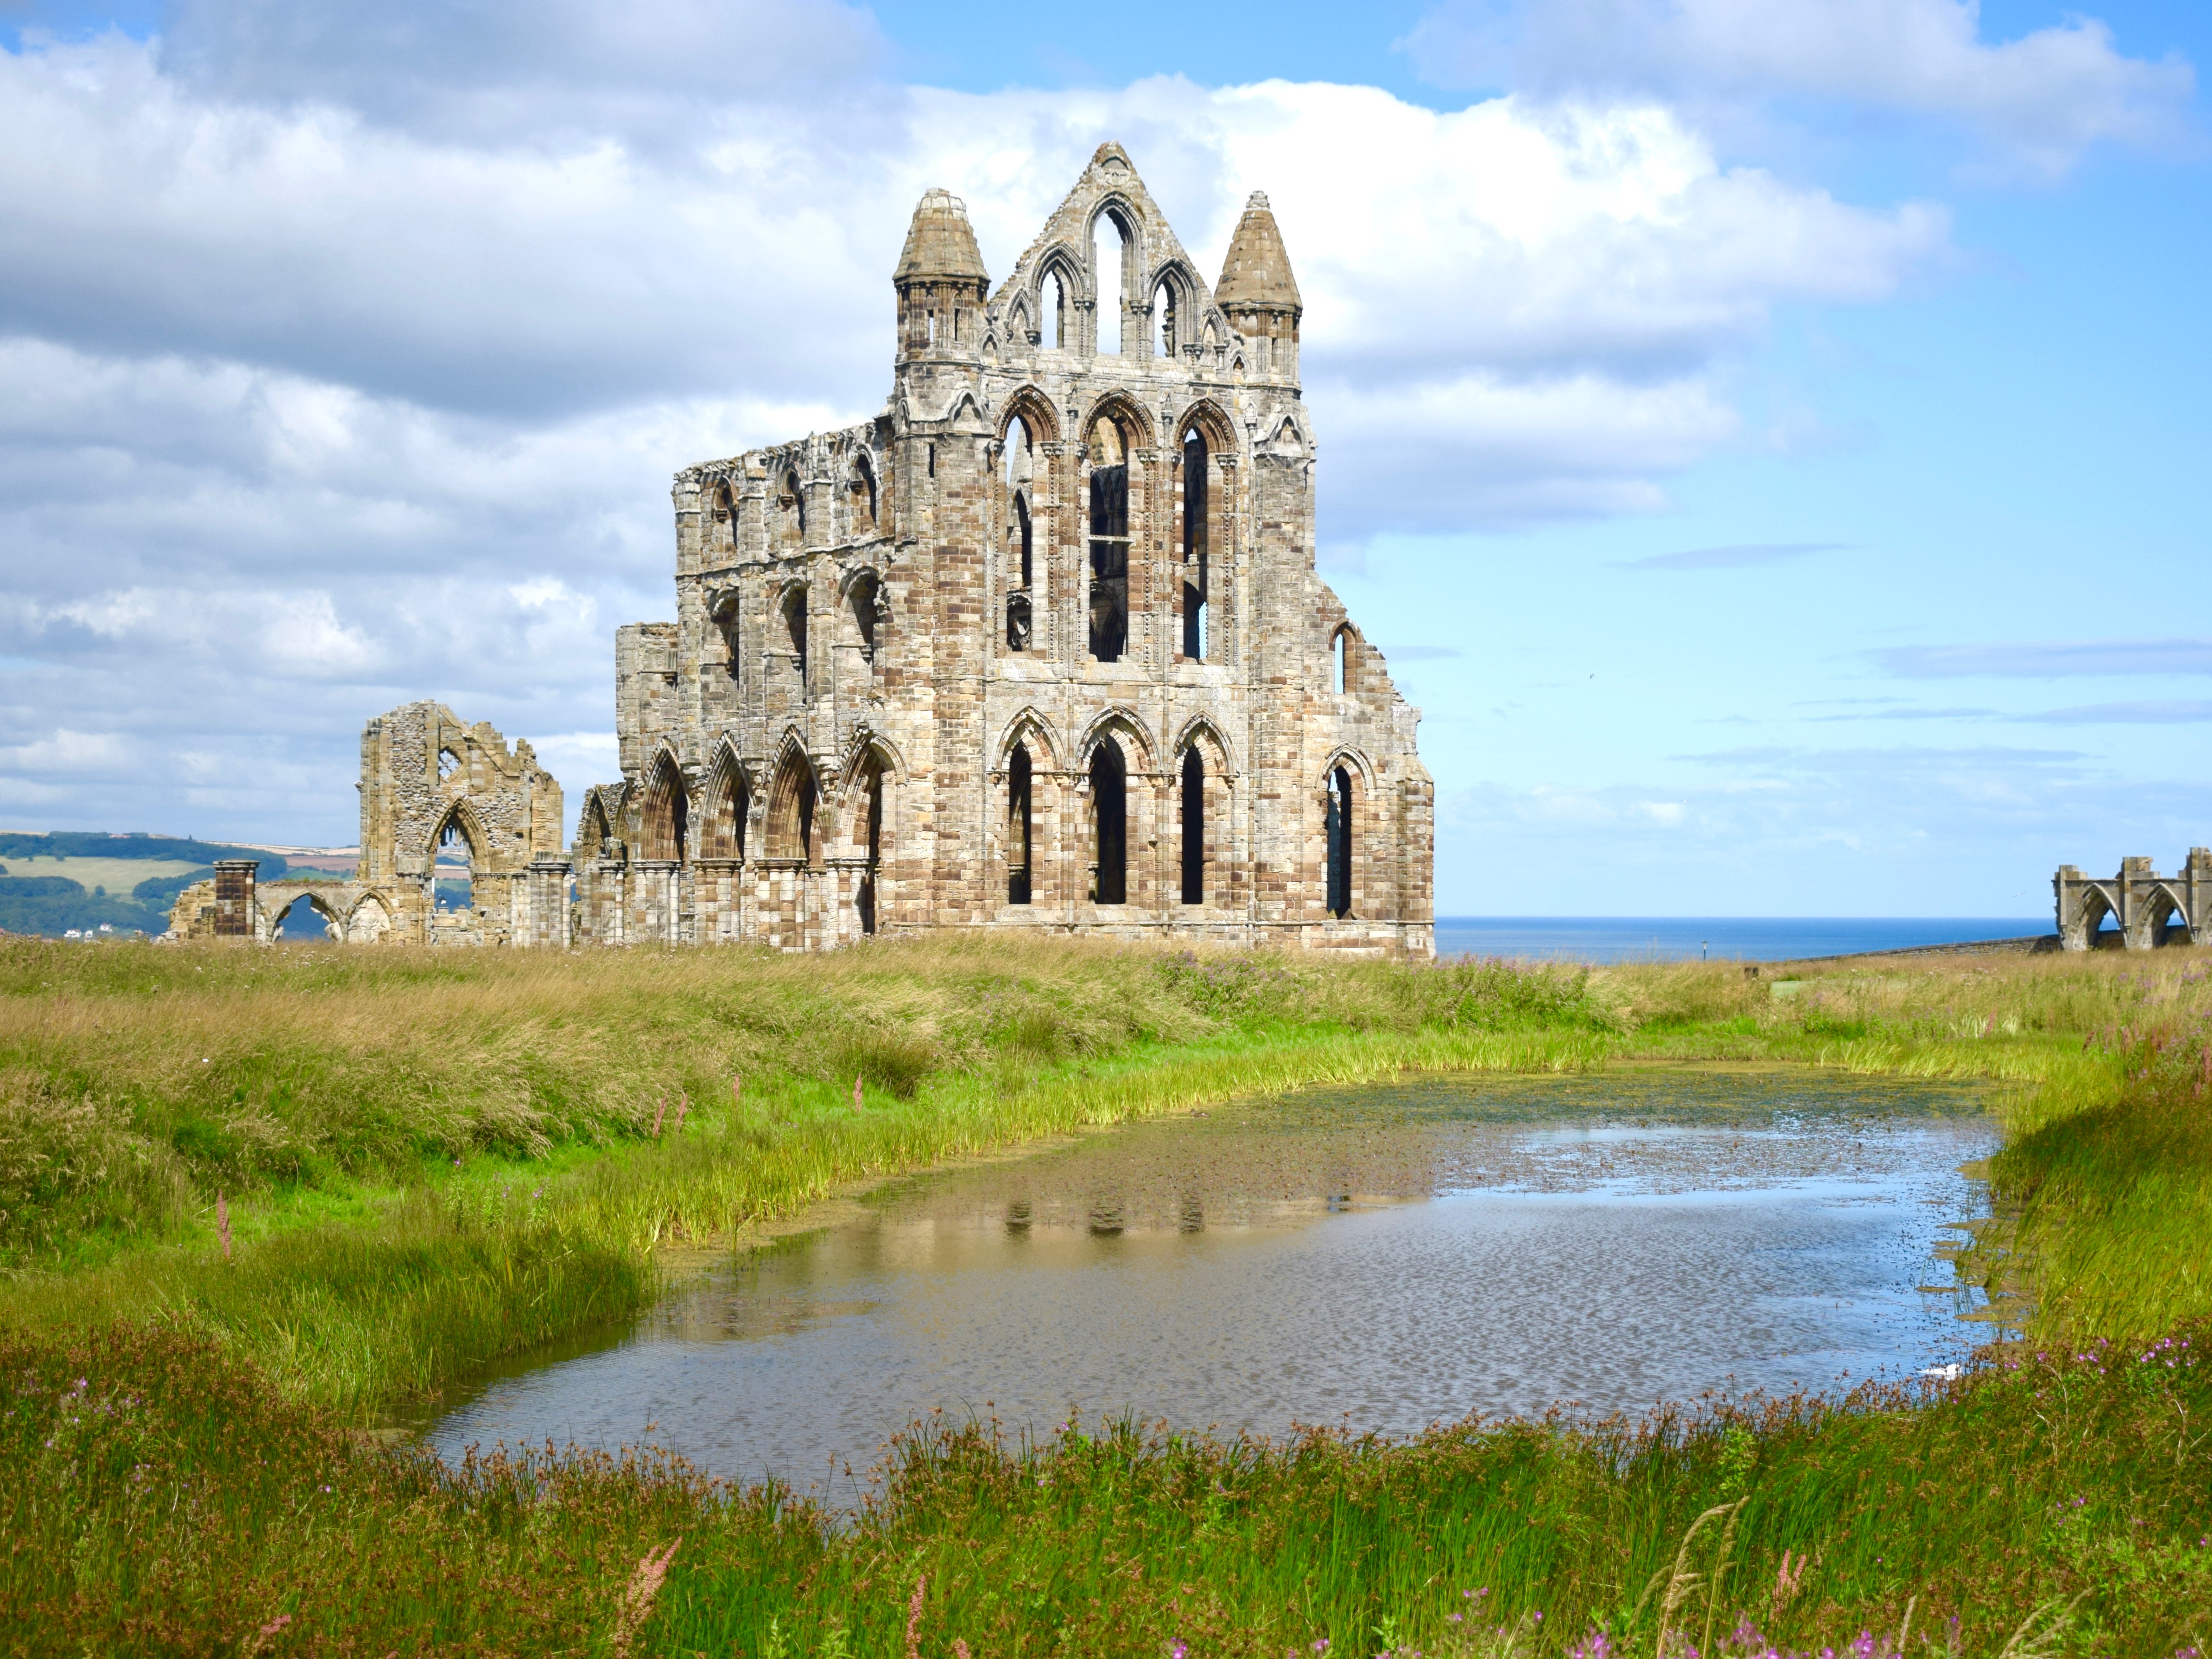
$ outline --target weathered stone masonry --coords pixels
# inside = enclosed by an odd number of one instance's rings
[[[1416,753],[1417,714],[1314,568],[1315,431],[1297,381],[1301,297],[1266,198],[1255,195],[1236,231],[1218,286],[1209,291],[1120,147],[1107,143],[995,293],[959,200],[932,191],[916,210],[896,272],[897,339],[892,396],[872,422],[687,468],[675,480],[677,619],[619,630],[616,696],[623,781],[587,793],[574,849],[580,941],[615,944],[757,940],[786,949],[825,949],[873,933],[955,926],[1185,937],[1424,955],[1431,953],[1432,785]],[[1121,246],[1119,288],[1101,291],[1102,248]]]
[[[561,852],[561,791],[529,751],[427,702],[373,720],[362,736],[362,864],[353,882],[256,885],[249,865],[186,892],[173,913],[175,932],[271,939],[291,904],[311,902],[341,939],[539,945],[758,942],[785,950],[825,949],[875,933],[973,926],[1432,955],[1433,789],[1415,749],[1418,717],[1314,566],[1316,434],[1298,385],[1301,295],[1266,198],[1251,198],[1210,291],[1118,145],[1106,144],[994,294],[961,202],[933,190],[917,208],[896,274],[897,333],[892,396],[872,422],[688,468],[675,479],[677,619],[620,629],[615,647],[621,781],[587,791],[572,853]],[[434,866],[441,843],[469,862],[472,908],[438,910]]]

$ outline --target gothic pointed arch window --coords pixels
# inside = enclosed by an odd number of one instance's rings
[[[1042,344],[1051,349],[1065,349],[1066,345],[1066,284],[1060,273],[1055,269],[1046,274],[1040,289],[1039,337]]]
[[[1204,905],[1206,902],[1206,779],[1204,762],[1198,744],[1193,743],[1184,750],[1181,767],[1181,902],[1186,905]]]
[[[1326,907],[1330,916],[1341,920],[1352,915],[1353,842],[1356,820],[1354,786],[1349,768],[1340,763],[1328,775],[1325,807],[1326,847]]]
[[[1097,331],[1095,350],[1100,355],[1120,355],[1123,352],[1122,322],[1127,297],[1126,293],[1127,259],[1132,237],[1118,210],[1109,208],[1093,222],[1093,269],[1095,278]]]
[[[1034,840],[1032,762],[1025,743],[1017,743],[1009,759],[1008,821],[1007,825],[1008,904],[1026,906],[1032,902]]]
[[[1093,753],[1090,770],[1092,842],[1091,900],[1099,904],[1120,904],[1127,902],[1127,771],[1124,753],[1113,737],[1102,738]]]
[[[886,835],[886,783],[889,769],[881,753],[872,747],[854,775],[854,850],[860,860],[860,871],[854,890],[855,914],[863,935],[873,935],[879,928]]]
[[[817,840],[817,787],[813,769],[795,749],[787,754],[779,769],[769,797],[767,853],[769,857],[814,863],[819,850]]]
[[[805,582],[794,581],[785,589],[781,607],[783,624],[802,696],[808,694],[808,636],[807,589]]]
[[[1181,456],[1183,656],[1200,661],[1209,657],[1208,611],[1210,588],[1208,534],[1208,452],[1201,433],[1194,426],[1186,435]]]
[[[714,495],[711,524],[707,541],[711,550],[726,557],[735,553],[738,524],[738,512],[734,498],[727,483],[724,483],[718,486]]]
[[[1094,422],[1091,436],[1090,514],[1091,589],[1088,610],[1091,656],[1101,662],[1118,662],[1127,647],[1129,580],[1128,474],[1127,440],[1117,422],[1109,416]]]
[[[1348,628],[1340,628],[1332,640],[1331,690],[1339,696],[1349,694],[1352,682],[1350,652],[1349,648],[1350,631]]]
[[[787,473],[784,482],[785,544],[794,550],[804,546],[806,533],[805,489],[798,472],[794,470]]]
[[[866,452],[863,450],[856,455],[850,489],[854,534],[858,538],[873,534],[878,527],[878,493],[875,471]]]
[[[1163,278],[1156,289],[1152,306],[1155,356],[1172,361],[1177,354],[1179,340],[1176,289],[1172,281]]]
[[[710,785],[700,839],[700,854],[703,859],[744,860],[750,804],[750,791],[743,769],[726,753]]]
[[[864,572],[854,580],[848,590],[848,602],[863,659],[872,663],[878,644],[878,630],[884,611],[883,592],[879,580],[872,572]]]

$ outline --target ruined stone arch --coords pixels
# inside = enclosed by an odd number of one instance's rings
[[[1058,441],[1060,435],[1058,415],[1050,400],[1034,385],[1024,385],[1008,396],[1004,407],[1004,416],[1000,428],[1001,441],[1010,441],[1012,428],[1018,420],[1026,428],[1031,447]]]
[[[1079,343],[1079,326],[1071,339],[1070,323],[1089,295],[1089,285],[1082,260],[1065,245],[1055,245],[1036,258],[1031,281],[1024,286],[1024,296],[1034,303],[1040,347],[1061,350]],[[1047,303],[1047,290],[1056,283],[1058,302],[1056,313]],[[1052,337],[1045,337],[1048,325]]]
[[[586,792],[576,836],[574,856],[579,860],[599,856],[614,839],[612,826],[619,819],[610,815],[602,799],[605,787],[595,787]]]
[[[1329,632],[1328,657],[1329,691],[1334,695],[1351,696],[1357,691],[1358,681],[1355,648],[1364,644],[1356,627],[1348,620],[1340,620]]]
[[[306,904],[324,920],[326,938],[343,943],[348,939],[346,919],[335,910],[326,897],[310,890],[295,892],[266,916],[266,938],[272,942],[281,938],[285,919],[301,904]]]
[[[795,727],[787,732],[768,786],[765,854],[769,858],[814,863],[819,855],[822,782]]]
[[[734,556],[738,551],[739,523],[738,501],[726,477],[716,483],[713,494],[709,522],[702,542],[708,550]]]
[[[1099,193],[1085,211],[1085,222],[1088,246],[1096,249],[1101,221],[1110,222],[1120,234],[1126,252],[1123,264],[1123,292],[1127,292],[1133,276],[1147,271],[1151,265],[1148,216],[1124,191],[1110,188]]]
[[[2179,933],[2182,943],[2191,942],[2191,915],[2185,896],[2167,883],[2160,883],[2146,893],[2143,926],[2147,942],[2154,946],[2165,943]]]
[[[434,820],[425,847],[425,872],[434,870],[438,850],[449,829],[457,830],[468,851],[472,879],[483,870],[490,848],[489,833],[470,801],[464,798],[449,803]]]
[[[1189,434],[1194,428],[1206,446],[1210,459],[1236,454],[1237,447],[1237,428],[1218,402],[1208,395],[1195,399],[1177,416],[1174,425],[1175,447],[1178,452]]]
[[[1025,744],[1030,747],[1032,763],[1051,771],[1065,770],[1066,747],[1048,718],[1033,705],[1024,708],[1009,722],[997,744],[992,765],[993,775],[1004,776],[1016,745]]]
[[[702,788],[696,857],[712,860],[740,860],[744,858],[753,792],[751,780],[727,737],[718,747]]]
[[[1156,430],[1152,421],[1141,404],[1129,392],[1117,388],[1100,396],[1083,416],[1079,429],[1086,444],[1094,428],[1102,420],[1110,421],[1121,428],[1127,452],[1154,447]]]
[[[644,773],[645,785],[639,804],[639,857],[648,861],[686,862],[690,855],[691,796],[680,763],[672,749],[663,746]]]
[[[1165,290],[1174,313],[1175,333],[1167,355],[1179,356],[1182,346],[1198,337],[1205,289],[1186,258],[1179,252],[1170,252],[1146,272],[1143,292],[1148,311],[1151,348],[1158,347],[1164,319],[1159,312],[1162,291]]]
[[[1078,768],[1087,767],[1102,738],[1111,735],[1120,740],[1132,772],[1152,773],[1158,769],[1158,748],[1138,711],[1125,704],[1114,704],[1099,713],[1085,727],[1076,750]]]

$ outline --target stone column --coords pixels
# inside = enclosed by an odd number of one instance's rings
[[[215,933],[217,938],[253,939],[256,935],[254,919],[258,860],[216,860]]]
[[[532,860],[528,870],[523,915],[518,917],[513,941],[517,946],[564,949],[569,943],[568,888],[571,868],[568,860],[543,855]]]

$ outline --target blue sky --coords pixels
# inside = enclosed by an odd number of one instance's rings
[[[1121,138],[1201,263],[1215,262],[1246,188],[1271,191],[1308,295],[1309,392],[1322,437],[1322,564],[1425,716],[1422,751],[1438,783],[1440,909],[1486,914],[2041,915],[2051,869],[2212,842],[2212,591],[2207,543],[2212,156],[2200,87],[2212,8],[1880,0],[1478,0],[1467,5],[1126,9],[1032,9],[985,33],[968,10],[770,0],[359,8],[200,0],[174,8],[0,9],[0,818],[11,827],[109,827],[349,842],[355,735],[368,714],[424,693],[537,741],[571,790],[608,775],[611,628],[667,611],[666,476],[684,463],[868,413],[887,382],[890,261],[918,190],[941,182],[969,198],[993,272],[1004,270],[1099,137]]]

